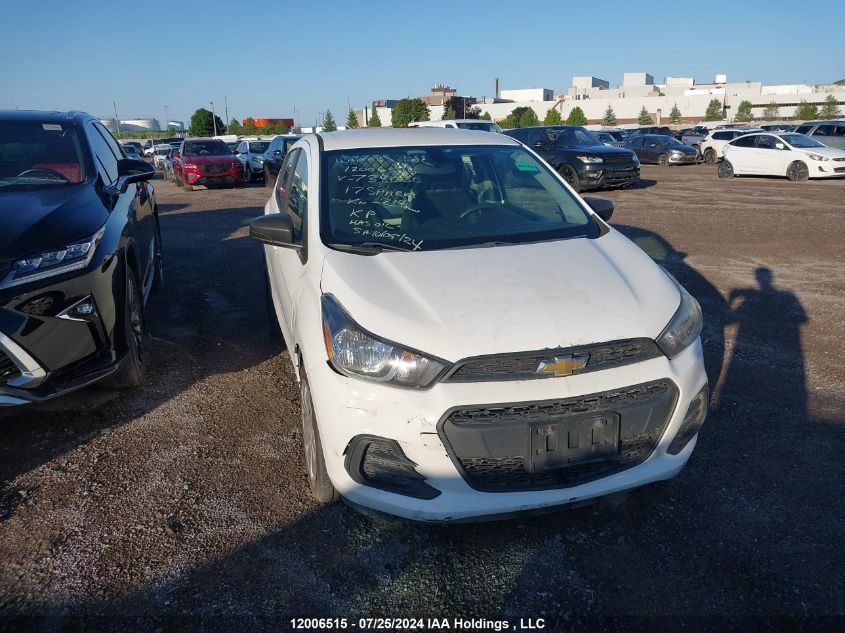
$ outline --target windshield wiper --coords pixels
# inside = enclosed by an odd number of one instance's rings
[[[359,243],[351,244],[331,243],[327,244],[328,247],[349,252],[359,252],[363,251],[371,253],[376,253],[384,251],[391,251],[410,252],[414,249],[386,243],[376,242],[363,242]]]

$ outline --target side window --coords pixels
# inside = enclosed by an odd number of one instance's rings
[[[243,153],[247,151],[246,148],[246,144],[244,141],[237,146],[237,150],[239,153]]]
[[[834,125],[819,125],[814,134],[820,136],[833,136],[835,127]]]
[[[537,142],[543,142],[549,144],[545,136],[541,130],[537,129],[531,129],[527,136],[527,142],[526,144],[530,147],[534,148]]]
[[[712,135],[713,140],[729,140],[734,137],[733,136],[730,132],[717,132]]]
[[[280,210],[285,210],[287,203],[290,179],[299,150],[288,153],[280,170],[276,186],[276,194],[278,206]]]
[[[110,148],[105,139],[92,124],[88,126],[87,133],[95,164],[97,171],[101,173],[106,184],[110,184],[116,180],[118,175],[117,162],[117,158]]]
[[[758,136],[752,135],[750,136],[744,136],[736,139],[732,144],[737,147],[754,147],[757,140],[764,137],[757,135]]]
[[[795,131],[796,133],[805,134],[809,134],[810,130],[812,126],[810,125],[802,125],[798,127],[797,127]]]
[[[295,168],[292,175],[289,186],[287,206],[287,210],[292,219],[294,227],[294,242],[298,243],[302,243],[302,232],[303,224],[307,214],[308,184],[308,157],[305,151],[301,150],[297,152],[298,156]]]
[[[94,127],[100,132],[108,145],[117,159],[125,158],[125,154],[120,146],[109,131],[105,127],[98,123],[94,123]]]
[[[776,138],[772,136],[768,135],[757,135],[756,138],[756,145],[758,148],[775,150],[777,149],[776,144],[778,142]]]
[[[632,139],[629,143],[629,145],[633,148],[637,149],[641,149],[643,144],[643,140],[642,137],[637,136]]]

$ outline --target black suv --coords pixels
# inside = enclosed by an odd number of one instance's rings
[[[290,134],[284,135],[279,135],[273,138],[263,156],[264,172],[264,187],[274,186],[280,169],[289,148],[302,137]]]
[[[505,130],[504,134],[511,136],[536,152],[561,174],[576,191],[592,190],[610,186],[626,187],[638,181],[640,164],[635,154],[631,150],[603,145],[601,141],[583,127],[573,126],[542,126]]]
[[[119,144],[97,119],[83,113],[0,111],[0,406],[42,401],[105,378],[111,387],[135,387],[143,381],[146,355],[145,303],[153,287],[161,283],[161,241],[154,190],[148,182],[156,172],[148,162],[126,158]]]

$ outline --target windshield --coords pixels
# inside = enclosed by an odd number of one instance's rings
[[[165,155],[170,151],[171,147],[170,145],[163,146],[159,145],[161,146],[156,147],[154,151],[156,155]]]
[[[791,133],[793,134],[785,134],[781,135],[781,138],[794,148],[812,148],[827,147],[822,143],[803,134]]]
[[[599,228],[546,164],[519,147],[497,146],[439,146],[431,147],[387,148],[328,152],[324,155],[321,227],[322,241],[332,246],[376,243],[394,250],[434,250],[494,242],[519,243],[577,237],[597,237]]]
[[[563,128],[547,127],[546,131],[548,135],[552,140],[554,146],[561,148],[581,147],[602,145],[601,141],[588,131],[578,128]]]
[[[667,145],[678,146],[685,146],[685,144],[675,138],[670,136],[665,137]]]
[[[456,122],[457,128],[464,129],[477,130],[491,132],[500,132],[503,130],[496,123],[490,122],[479,121],[475,122]]]
[[[267,149],[269,145],[269,142],[249,142],[249,151],[252,153],[264,153]]]
[[[35,121],[6,120],[0,122],[0,189],[14,187],[29,188],[46,188],[80,183],[85,179],[84,165],[80,142],[76,129],[71,123],[51,123]]]
[[[220,156],[232,154],[232,151],[228,148],[227,144],[220,141],[209,141],[205,142],[197,142],[185,143],[184,148],[184,156]]]

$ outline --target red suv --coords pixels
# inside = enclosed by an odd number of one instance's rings
[[[244,168],[229,148],[222,140],[197,138],[184,141],[178,151],[178,157],[174,151],[172,161],[174,176],[177,184],[190,190],[196,185],[214,186],[219,185],[240,186],[244,185]]]

